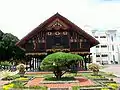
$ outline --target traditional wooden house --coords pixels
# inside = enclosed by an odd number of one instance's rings
[[[51,17],[42,23],[17,43],[16,45],[22,49],[25,50],[26,54],[26,61],[25,59],[26,64],[31,68],[29,69],[34,71],[37,70],[40,65],[40,63],[44,57],[51,53],[60,51],[64,52],[68,52],[78,54],[84,57],[84,61],[81,61],[80,65],[79,63],[79,69],[87,69],[86,64],[91,62],[90,57],[91,53],[90,52],[90,48],[100,43],[98,41],[83,30],[73,23],[66,18],[57,13]]]

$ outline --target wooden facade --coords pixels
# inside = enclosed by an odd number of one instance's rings
[[[82,62],[78,65],[79,67],[79,69],[87,69],[86,64],[91,62],[90,57],[90,48],[100,43],[94,38],[88,34],[83,30],[64,17],[57,13],[44,22],[37,27],[22,39],[18,42],[17,43],[16,45],[20,47],[21,49],[25,50],[26,54],[26,63],[30,68],[30,70],[35,71],[40,65],[41,60],[46,56],[51,53],[60,51],[65,52],[69,52],[81,55],[84,59],[84,61],[80,61]]]

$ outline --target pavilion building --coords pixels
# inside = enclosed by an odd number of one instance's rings
[[[90,63],[91,61],[90,54],[91,56],[90,49],[90,48],[100,43],[95,39],[95,38],[90,35],[73,23],[66,18],[61,15],[58,13],[57,13],[42,23],[37,27],[29,33],[23,38],[18,42],[15,44],[19,47],[25,51],[26,58],[25,59],[25,64],[27,64],[29,69],[28,70],[34,71],[38,71],[38,69],[40,66],[40,64],[44,57],[45,57],[50,54],[54,52],[68,52],[80,55],[84,58],[84,61],[81,61],[78,66],[78,69],[81,70],[86,70],[87,68],[87,63]]]

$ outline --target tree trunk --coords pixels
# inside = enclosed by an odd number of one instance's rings
[[[98,71],[93,71],[93,75],[98,75]]]
[[[57,79],[61,79],[62,75],[62,71],[54,71],[54,73]]]

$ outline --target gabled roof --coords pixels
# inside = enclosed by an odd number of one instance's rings
[[[24,43],[39,32],[47,25],[57,18],[58,18],[63,21],[63,22],[69,26],[74,30],[76,30],[79,34],[84,36],[86,39],[90,41],[91,45],[91,47],[96,45],[100,43],[94,38],[83,30],[73,23],[66,18],[61,15],[58,13],[57,13],[51,17],[39,25],[39,26],[34,29],[23,38],[18,42],[15,44],[20,47],[22,46],[20,45],[26,44]]]

